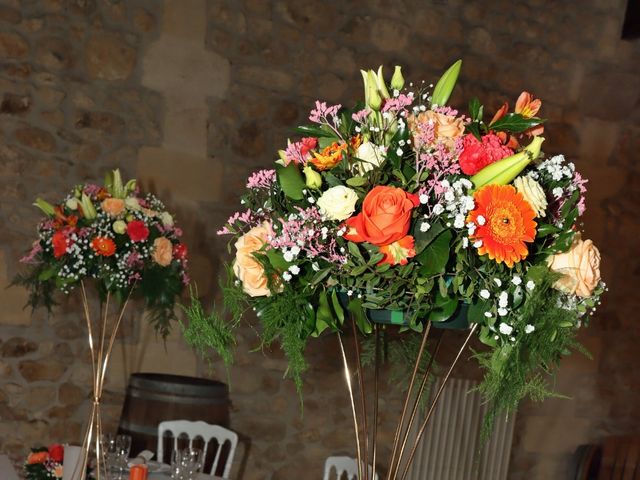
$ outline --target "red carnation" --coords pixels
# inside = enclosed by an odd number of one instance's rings
[[[48,452],[51,459],[52,460],[56,462],[61,463],[63,462],[64,454],[64,449],[63,445],[59,444],[54,444],[48,447]]]
[[[180,243],[173,246],[173,257],[181,261],[187,260],[186,259],[188,253],[188,250],[186,245],[182,243]]]
[[[58,231],[53,234],[52,238],[52,242],[54,257],[59,258],[66,254],[67,249],[70,245],[70,241],[62,231]]]
[[[317,139],[313,137],[305,137],[301,139],[300,153],[302,157],[306,157],[306,155],[310,153],[309,152],[317,147]]]
[[[147,239],[149,235],[149,229],[145,225],[143,221],[135,220],[128,223],[127,228],[127,233],[132,242],[136,242],[143,241]]]
[[[500,139],[492,133],[482,136],[482,141],[480,141],[472,134],[467,134],[463,139],[463,150],[459,158],[459,163],[463,172],[467,175],[474,175],[487,166],[495,162],[513,154],[512,150],[501,143]]]

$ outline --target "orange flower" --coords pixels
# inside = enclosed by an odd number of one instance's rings
[[[380,252],[386,256],[377,264],[380,265],[386,263],[393,265],[406,265],[408,262],[408,258],[414,257],[416,253],[414,249],[414,237],[410,235],[407,235],[399,240],[388,245],[379,247]]]
[[[488,254],[489,258],[499,263],[503,262],[509,267],[527,257],[528,249],[524,242],[533,242],[536,232],[535,212],[521,194],[512,185],[488,185],[475,192],[474,197],[476,207],[467,218],[467,222],[473,222],[476,226],[476,230],[470,238],[479,243],[478,251],[480,255]]]
[[[515,108],[515,112],[520,114],[526,118],[530,118],[535,117],[539,110],[541,106],[541,99],[535,99],[529,92],[523,91],[518,98],[516,102]]]
[[[31,465],[34,464],[39,464],[43,463],[49,459],[49,453],[46,451],[43,451],[39,452],[33,452],[28,455],[27,460],[27,464]]]
[[[362,139],[361,135],[358,134],[350,138],[350,145],[352,149],[355,153],[358,149],[362,143]]]
[[[92,240],[91,245],[94,250],[98,255],[107,257],[111,256],[115,253],[116,247],[114,242],[110,238],[104,237],[97,237]]]
[[[101,205],[103,210],[108,214],[113,217],[120,215],[125,209],[125,201],[121,199],[117,198],[107,198],[102,201]]]
[[[318,171],[328,170],[335,167],[343,159],[343,155],[347,148],[347,144],[340,144],[335,142],[326,147],[319,153],[313,151],[314,158],[309,159]]]

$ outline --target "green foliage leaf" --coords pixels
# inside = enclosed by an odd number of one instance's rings
[[[473,97],[469,103],[469,112],[471,119],[475,122],[481,122],[483,118],[483,106],[477,97]]]
[[[453,235],[450,229],[442,232],[416,257],[421,265],[420,270],[420,275],[430,275],[443,272],[449,259],[450,247],[450,243]]]
[[[433,322],[442,322],[448,320],[453,314],[456,310],[458,306],[458,299],[455,297],[443,297],[440,295],[436,295],[435,303],[429,315],[429,320]]]
[[[359,330],[364,334],[370,334],[372,331],[372,326],[366,315],[365,311],[363,307],[363,302],[359,299],[355,298],[350,300],[347,307],[349,311],[352,315],[355,322]]]
[[[294,200],[303,200],[303,195],[302,191],[306,186],[298,167],[292,162],[288,166],[276,165],[276,170],[279,183],[286,196]]]
[[[347,180],[346,179],[346,184],[353,187],[358,187],[366,185],[368,183],[367,179],[361,176],[354,176],[356,177],[352,177]]]
[[[418,255],[445,229],[441,222],[437,222],[431,225],[430,229],[425,232],[420,231],[420,226],[421,222],[417,221],[415,225],[414,229],[412,233],[414,238],[414,249]]]
[[[326,129],[322,127],[310,125],[302,125],[304,126],[299,126],[295,129],[295,133],[307,137],[320,137],[318,138],[327,137],[335,137],[335,133],[329,129]]]
[[[491,130],[508,132],[513,133],[519,133],[542,124],[546,120],[535,117],[528,118],[516,113],[509,113],[499,119],[490,126]]]
[[[537,237],[539,238],[543,238],[551,234],[553,234],[557,233],[561,231],[561,229],[553,225],[547,224],[539,224],[537,230]]]

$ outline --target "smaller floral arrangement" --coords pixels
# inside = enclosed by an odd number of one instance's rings
[[[59,479],[63,478],[63,469],[64,449],[63,445],[58,444],[54,444],[48,447],[43,447],[33,448],[27,458],[24,465],[25,478],[28,480],[40,480]]]
[[[42,199],[37,199],[35,205],[46,215],[38,225],[38,236],[28,254],[19,261],[29,267],[28,272],[17,276],[14,282],[25,286],[29,289],[29,305],[33,308],[43,306],[50,310],[55,303],[54,294],[58,290],[67,294],[88,278],[95,281],[102,296],[108,292],[123,300],[136,291],[142,296],[151,314],[151,320],[162,335],[168,334],[170,321],[174,318],[175,300],[189,280],[187,272],[187,247],[181,240],[182,232],[161,201],[151,194],[142,194],[134,180],[123,183],[119,170],[115,170],[108,175],[104,186],[93,184],[76,185],[61,201],[54,205]]]

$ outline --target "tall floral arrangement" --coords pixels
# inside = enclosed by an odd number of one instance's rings
[[[38,235],[29,253],[19,261],[27,267],[14,281],[25,286],[29,289],[29,304],[34,308],[43,306],[50,310],[55,304],[55,292],[69,293],[86,280],[95,283],[102,298],[108,293],[122,301],[134,293],[140,293],[151,314],[151,320],[163,335],[168,334],[176,299],[189,280],[187,272],[187,246],[181,241],[182,230],[174,224],[174,218],[154,195],[141,193],[134,179],[124,183],[118,170],[108,174],[105,185],[87,184],[77,185],[60,201],[54,204],[38,198],[35,204],[45,215],[37,227]]]
[[[538,399],[550,394],[545,377],[571,348],[580,348],[574,337],[605,290],[599,273],[600,253],[579,231],[579,220],[585,209],[586,181],[563,155],[547,156],[541,152],[545,122],[538,115],[542,102],[526,91],[519,96],[512,112],[506,103],[489,118],[480,100],[472,98],[465,113],[447,104],[462,63],[457,61],[434,86],[427,83],[406,85],[399,66],[388,83],[381,69],[363,72],[365,100],[352,108],[316,101],[308,117],[311,124],[296,128],[297,138],[288,141],[271,167],[251,174],[242,197],[243,210],[233,214],[218,234],[230,238],[229,247],[234,257],[223,285],[224,308],[207,314],[195,298],[191,308],[187,340],[203,351],[212,346],[229,362],[234,329],[247,308],[255,311],[263,327],[260,333],[266,346],[278,339],[290,361],[288,373],[300,387],[306,365],[303,354],[307,340],[328,331],[339,331],[350,316],[364,336],[372,333],[372,321],[384,311],[383,322],[399,324],[406,337],[423,330],[426,322],[442,326],[461,318],[474,325],[487,349],[476,355],[486,374],[480,388],[490,403],[490,417],[505,409],[513,409],[525,395]]]

